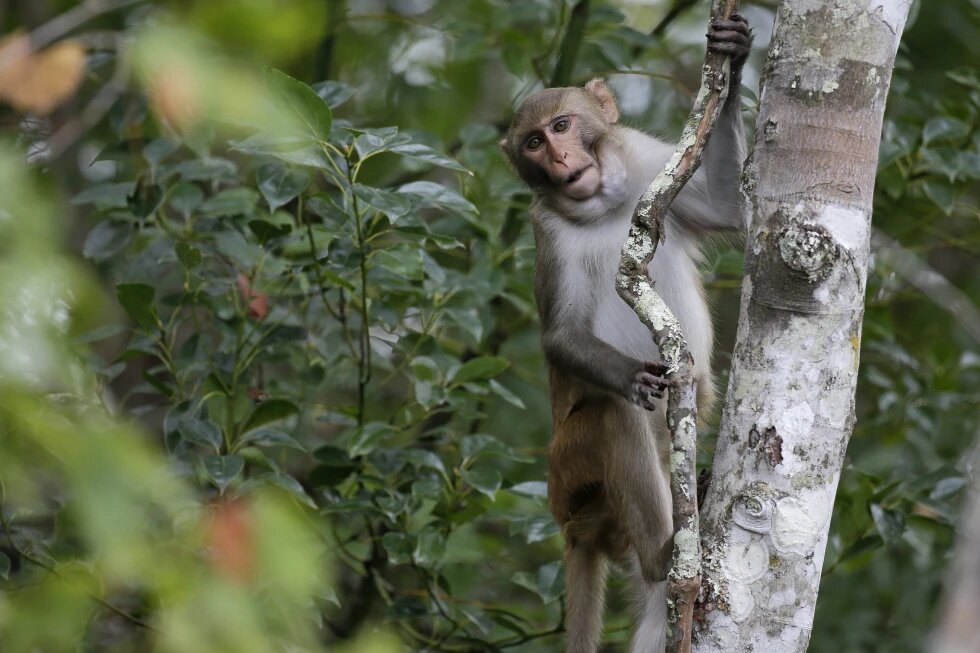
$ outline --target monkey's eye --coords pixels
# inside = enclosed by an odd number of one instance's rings
[[[544,141],[540,136],[535,135],[530,137],[525,143],[525,148],[532,151],[540,148]]]
[[[557,133],[562,133],[568,130],[570,123],[569,119],[563,118],[554,123],[553,130]]]

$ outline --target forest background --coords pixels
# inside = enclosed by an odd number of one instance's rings
[[[0,203],[0,640],[3,650],[179,651],[358,650],[472,650],[559,651],[563,616],[559,536],[543,501],[550,410],[530,282],[534,248],[527,218],[528,193],[508,169],[496,144],[517,101],[536,88],[608,77],[628,123],[675,139],[692,101],[704,48],[706,3],[662,0],[280,0],[22,2],[0,5]],[[974,0],[915,3],[903,40],[892,84],[879,164],[855,432],[837,498],[810,651],[918,651],[933,624],[980,424],[980,74],[980,3]],[[741,243],[724,241],[709,247],[703,269],[715,314],[721,387],[732,349],[742,267]],[[743,3],[757,36],[742,92],[746,123],[752,128],[775,2]],[[623,647],[630,626],[623,591],[614,591],[606,629],[611,651]],[[23,33],[30,33],[35,53],[4,70]],[[711,460],[711,427],[701,432],[701,466]]]

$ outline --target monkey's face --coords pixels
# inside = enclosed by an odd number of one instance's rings
[[[579,202],[588,200],[601,192],[603,185],[603,162],[598,153],[598,144],[618,119],[618,113],[613,96],[602,80],[593,80],[584,88],[569,88],[547,89],[534,94],[523,103],[516,113],[513,123],[501,145],[520,176],[534,189],[542,194],[557,195]]]
[[[582,129],[583,121],[580,115],[572,113],[558,115],[531,131],[520,145],[520,155],[529,162],[542,170],[557,191],[574,200],[584,200],[593,196],[599,189],[601,182],[600,164],[595,155],[594,140]]]

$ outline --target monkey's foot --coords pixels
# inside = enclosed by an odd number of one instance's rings
[[[706,35],[708,39],[708,50],[732,56],[732,66],[733,72],[740,72],[742,66],[747,58],[750,51],[753,38],[752,32],[747,21],[741,14],[733,13],[730,20],[717,20],[712,22]]]

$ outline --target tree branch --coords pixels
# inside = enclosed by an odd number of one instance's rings
[[[617,291],[649,329],[665,363],[669,369],[667,377],[671,384],[667,410],[667,418],[672,444],[670,462],[673,509],[674,543],[668,606],[670,629],[667,652],[690,652],[694,602],[699,592],[701,576],[701,558],[695,462],[696,458],[696,389],[692,370],[693,360],[678,321],[655,290],[648,276],[648,267],[659,244],[665,237],[664,220],[670,204],[697,169],[712,129],[728,94],[729,63],[726,56],[708,52],[702,71],[701,86],[685,127],[677,151],[641,198],[634,212],[632,225],[623,252],[617,277]],[[711,19],[728,18],[737,7],[737,0],[714,0]]]

